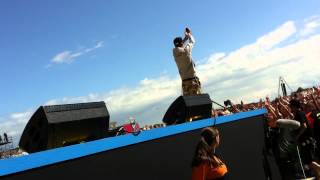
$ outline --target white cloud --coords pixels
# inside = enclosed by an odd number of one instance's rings
[[[85,50],[83,51],[87,53],[99,48],[103,47],[103,42],[101,41],[97,43],[94,47],[85,49]]]
[[[60,99],[56,99],[50,100],[49,101],[44,104],[46,105],[52,105],[61,104],[78,103],[91,102],[98,101],[99,99],[98,95],[93,93],[90,93],[90,94],[86,96],[74,97],[65,97]]]
[[[292,21],[288,21],[279,27],[275,30],[265,35],[258,39],[255,45],[259,46],[260,48],[268,50],[269,49],[280,43],[288,38],[293,35],[296,31],[295,23]]]
[[[314,16],[310,18],[307,18],[305,21],[305,23],[303,28],[300,32],[300,36],[307,36],[316,32],[320,27],[320,16]]]
[[[56,64],[71,63],[77,59],[75,58],[77,58],[86,54],[99,48],[103,47],[104,42],[103,41],[99,41],[95,46],[91,48],[87,48],[79,51],[71,51],[67,50],[57,54],[51,60],[51,64]],[[50,65],[46,66],[49,67],[50,67]]]
[[[203,91],[209,93],[212,99],[221,103],[228,98],[239,103],[241,99],[245,102],[258,101],[260,97],[271,96],[275,96],[278,90],[278,77],[282,75],[292,88],[295,89],[300,86],[309,86],[319,84],[320,73],[317,69],[320,58],[320,34],[314,34],[307,37],[302,37],[295,39],[301,30],[297,27],[295,22],[288,21],[273,31],[264,35],[251,44],[245,45],[234,51],[214,53],[208,56],[207,60],[197,66],[197,71],[203,86]],[[105,101],[112,121],[116,121],[121,124],[128,120],[128,116],[133,116],[142,124],[153,124],[161,121],[162,117],[173,100],[181,94],[181,82],[179,77],[169,77],[166,75],[161,75],[160,77],[152,79],[146,78],[142,80],[134,87],[125,87],[101,94],[90,94],[86,96],[78,97],[67,97],[59,99],[50,100],[45,104],[59,104],[98,101]],[[26,122],[25,115],[14,114],[1,124],[1,130],[5,123],[5,128],[13,133],[21,133],[22,127]],[[70,52],[63,55],[68,57],[75,53]],[[94,48],[98,48],[103,45],[97,44]]]
[[[25,112],[13,113],[7,117],[0,121],[0,134],[7,133],[9,137],[10,136],[13,137],[14,143],[15,144],[17,144],[21,135],[22,132],[26,124],[30,118],[33,112],[33,110],[29,110]]]
[[[65,51],[63,52],[62,52],[56,55],[52,60],[52,62],[57,63],[64,63],[68,61],[69,62],[71,62],[72,57],[71,59],[72,52],[70,51]]]
[[[108,92],[100,95],[96,94],[91,94],[87,96],[81,97],[70,98],[66,98],[51,100],[45,104],[49,105],[56,104],[75,103],[84,102],[101,101],[105,101],[108,109],[111,115],[113,120],[118,120],[118,118],[113,116],[113,114],[118,114],[122,117],[120,113],[126,113],[125,117],[130,115],[135,116],[132,112],[142,110],[149,106],[153,106],[155,102],[158,103],[169,98],[175,97],[179,95],[180,91],[180,82],[177,78],[171,79],[165,75],[156,79],[150,79],[146,78],[143,80],[141,80],[138,86],[133,88],[123,88]],[[164,102],[167,104],[170,102]]]

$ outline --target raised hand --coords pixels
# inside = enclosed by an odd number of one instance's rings
[[[185,36],[190,36],[192,34],[190,29],[187,27],[185,29]]]

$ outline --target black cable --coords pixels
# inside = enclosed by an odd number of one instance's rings
[[[223,108],[224,108],[226,107],[222,105],[212,100],[211,99],[211,103],[214,103],[219,106]]]
[[[282,78],[282,77],[280,75],[278,83],[278,97],[282,96],[280,94],[281,78]]]
[[[292,88],[291,88],[285,80],[286,79],[282,78],[283,81],[292,92],[293,92]]]

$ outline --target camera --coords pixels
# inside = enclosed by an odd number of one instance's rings
[[[186,26],[185,30],[188,34],[189,33],[191,32],[189,28],[187,27]]]
[[[224,105],[227,106],[225,107],[232,106],[232,102],[228,99],[229,100],[224,101]]]

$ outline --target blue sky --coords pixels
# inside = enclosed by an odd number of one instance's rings
[[[39,1],[32,0],[28,1],[4,0],[0,2],[0,80],[1,84],[0,101],[0,123],[9,121],[17,113],[29,112],[27,118],[39,105],[101,100],[109,100],[110,105],[122,107],[121,100],[117,99],[118,94],[138,91],[142,93],[131,94],[141,97],[150,96],[151,102],[153,98],[160,101],[166,99],[164,104],[160,112],[156,117],[160,117],[168,103],[180,93],[180,86],[176,86],[176,93],[167,93],[164,99],[157,99],[158,93],[146,94],[138,89],[154,83],[165,86],[165,81],[178,83],[178,72],[172,56],[172,41],[174,37],[182,35],[184,28],[189,25],[196,39],[196,45],[192,55],[199,66],[209,72],[217,70],[208,68],[211,61],[217,61],[214,57],[225,57],[255,43],[258,39],[279,28],[289,29],[290,39],[279,42],[273,38],[277,45],[283,46],[301,42],[312,35],[317,35],[319,23],[320,2],[316,0],[296,1],[283,0],[257,1],[252,0],[234,1],[229,0],[221,1],[204,0],[195,2],[190,0],[178,1],[148,1],[144,0],[130,1],[97,1]],[[230,95],[215,93],[219,88],[210,87],[209,79],[206,83],[209,93],[221,95],[213,99],[222,100]],[[300,83],[304,85],[312,85],[319,82],[312,80],[306,83],[297,80],[299,76],[295,75],[292,79],[292,83]],[[122,118],[134,112],[143,113],[150,104],[141,107],[138,111],[125,111]],[[311,32],[301,35],[307,23],[314,21]],[[139,98],[130,106],[140,106]],[[247,91],[239,91],[238,95],[245,96]],[[206,81],[206,73],[200,73]],[[117,114],[121,114],[120,112],[108,107]],[[232,84],[241,83],[235,79]],[[310,52],[312,54],[316,54],[316,50]],[[218,86],[223,88],[225,84]]]

